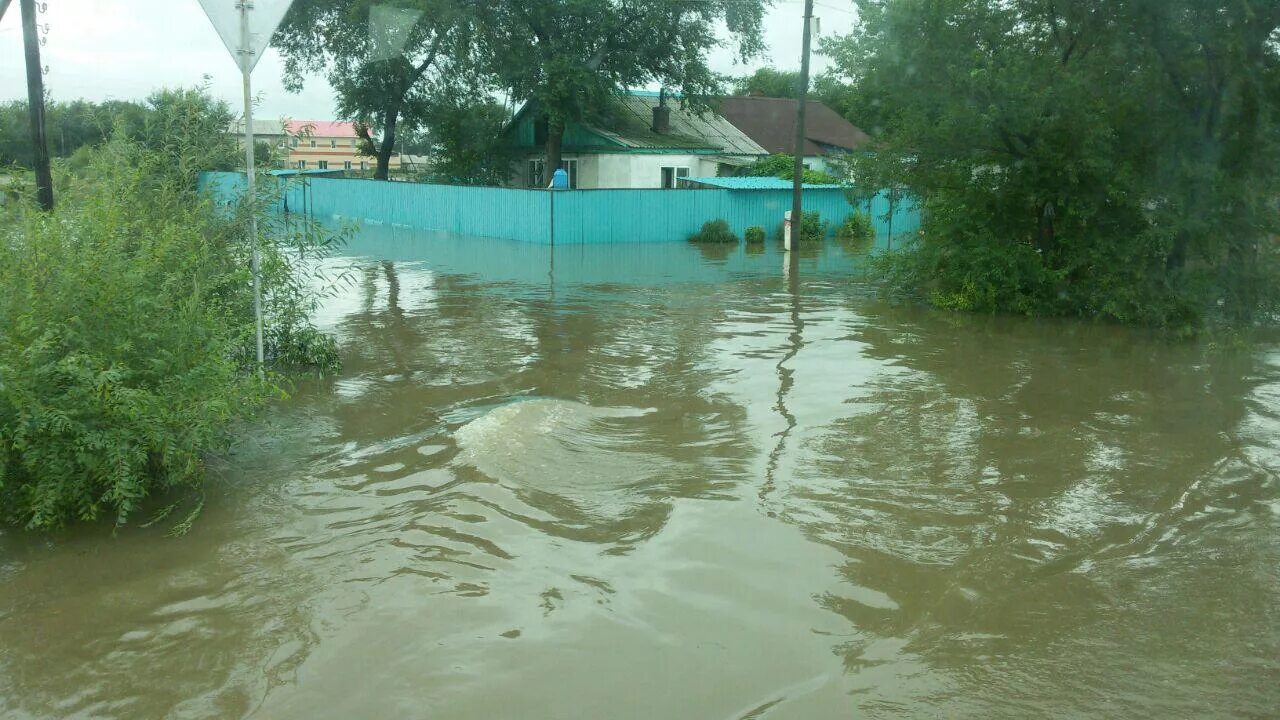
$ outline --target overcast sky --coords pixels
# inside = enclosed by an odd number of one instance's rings
[[[242,102],[238,70],[196,0],[45,0],[48,10],[39,20],[50,25],[41,60],[50,68],[45,80],[47,90],[55,100],[141,99],[157,87],[193,86],[209,75],[213,93],[238,108]],[[254,90],[260,101],[257,111],[261,117],[290,117],[296,119],[331,119],[334,111],[332,92],[322,77],[311,78],[300,95],[285,91],[281,82],[283,63],[275,50],[268,50],[253,74]],[[789,70],[798,66],[803,0],[775,0],[764,25],[770,56],[747,67],[734,64],[732,51],[716,51],[711,59],[714,70],[738,75],[763,65]],[[14,1],[0,23],[0,101],[27,98],[18,2]],[[855,17],[850,0],[820,0],[814,9],[823,35],[842,33],[850,28]],[[826,65],[823,57],[814,55],[815,73]]]

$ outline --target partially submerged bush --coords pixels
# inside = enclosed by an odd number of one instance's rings
[[[800,243],[822,243],[826,237],[829,224],[821,219],[820,213],[813,211],[803,212],[799,238]],[[781,243],[784,239],[785,227],[785,222],[779,224],[776,233],[777,240]]]
[[[249,242],[243,218],[221,215],[194,189],[194,162],[172,157],[174,151],[210,157],[229,150],[194,145],[236,142],[221,132],[166,140],[159,126],[155,135],[136,142],[118,134],[60,197],[56,211],[46,215],[25,204],[14,223],[0,229],[0,411],[0,519],[29,528],[55,528],[69,521],[110,517],[119,525],[129,520],[151,492],[200,484],[205,456],[228,443],[231,422],[252,412],[280,390],[272,378],[261,382],[252,371],[253,324]],[[296,245],[285,251],[270,242],[259,242],[270,355],[283,364],[332,363],[336,357],[333,340],[316,332],[308,320],[316,298],[296,269],[322,252],[325,243]],[[178,133],[198,124],[199,102],[183,102]]]
[[[854,252],[866,252],[873,246],[875,238],[875,229],[873,221],[869,215],[859,210],[856,210],[849,214],[836,233],[836,240],[847,250]]]
[[[695,243],[737,243],[738,239],[730,227],[727,221],[722,219],[718,219],[705,222],[699,232],[689,237],[689,241]]]
[[[744,236],[745,242],[748,244],[759,244],[765,241],[766,234],[764,228],[760,226],[751,226],[746,229]]]

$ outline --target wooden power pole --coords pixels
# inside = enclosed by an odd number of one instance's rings
[[[45,112],[42,70],[34,0],[19,0],[24,42],[31,134],[38,203],[43,210],[52,210],[54,202],[49,153],[45,131]]]
[[[802,203],[803,157],[805,138],[805,118],[809,80],[810,50],[810,34],[813,11],[813,0],[805,0],[801,65],[799,83],[797,90],[797,109],[796,132],[794,148],[794,171],[792,195],[791,228],[791,241],[793,249],[799,246],[803,224]]]

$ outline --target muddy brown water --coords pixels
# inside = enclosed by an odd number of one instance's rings
[[[1265,718],[1280,712],[1280,344],[1225,351],[1104,325],[957,316],[884,304],[865,286],[855,260],[836,247],[808,250],[790,277],[778,251],[667,246],[546,249],[369,227],[328,268],[350,268],[350,283],[325,302],[320,320],[340,337],[345,365],[339,377],[300,384],[292,397],[246,431],[231,455],[213,460],[203,513],[189,534],[172,540],[159,528],[80,528],[51,536],[0,533],[0,718],[158,718]]]

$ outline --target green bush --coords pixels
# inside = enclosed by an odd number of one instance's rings
[[[821,219],[820,213],[813,211],[807,211],[802,214],[803,219],[800,228],[799,243],[824,243],[827,233],[830,224]],[[783,242],[785,223],[780,223],[777,228],[776,235],[778,242]]]
[[[747,176],[762,177],[776,177],[787,180],[793,180],[795,172],[794,164],[795,160],[793,155],[781,153],[771,155],[760,159],[743,169],[742,173]],[[837,184],[841,183],[841,179],[824,171],[807,168],[803,168],[802,182],[808,184]]]
[[[873,246],[875,238],[875,228],[871,217],[863,212],[856,210],[849,214],[836,233],[836,239],[845,249],[855,252],[866,252]]]
[[[718,219],[705,222],[699,232],[689,237],[689,241],[695,243],[738,243],[738,238],[732,231],[727,221],[722,219]]]
[[[759,244],[765,241],[766,234],[764,228],[759,226],[751,226],[746,229],[744,236],[746,244]]]
[[[248,235],[243,212],[233,218],[217,212],[210,200],[197,194],[193,183],[202,158],[230,157],[236,142],[220,131],[197,136],[187,132],[226,108],[197,93],[179,97],[141,140],[130,140],[120,132],[68,182],[54,213],[41,213],[25,203],[0,230],[0,414],[0,519],[30,529],[54,528],[71,521],[108,517],[120,525],[131,518],[150,494],[176,487],[199,487],[206,455],[227,444],[232,424],[282,391],[274,375],[260,381],[252,371],[253,324]],[[334,341],[316,332],[308,320],[316,299],[299,267],[314,260],[328,240],[311,243],[293,237],[287,251],[270,242],[260,242],[269,349],[278,366],[335,362]],[[275,231],[264,214],[265,236]]]

